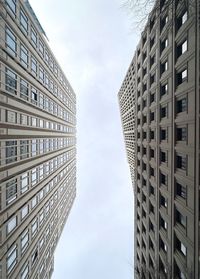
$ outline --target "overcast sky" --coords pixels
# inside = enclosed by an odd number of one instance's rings
[[[128,166],[126,158],[117,95],[133,55],[138,39],[138,35],[131,31],[131,22],[125,10],[121,8],[121,0],[41,0],[29,0],[49,39],[50,46],[72,86],[77,96],[77,146],[78,150],[77,159],[77,196],[56,250],[55,257],[55,267],[53,279],[126,279],[133,278],[133,194]]]

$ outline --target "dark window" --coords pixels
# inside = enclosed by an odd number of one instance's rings
[[[147,121],[147,116],[145,114],[143,117],[143,123],[144,125]]]
[[[147,56],[147,53],[145,52],[143,52],[143,58],[142,56],[143,63],[146,58]]]
[[[187,249],[183,243],[176,237],[175,238],[175,248],[184,256],[188,255],[187,254]]]
[[[165,174],[161,173],[160,176],[161,184],[167,185],[167,176]]]
[[[142,217],[146,218],[146,213],[144,209],[142,207]]]
[[[164,49],[168,47],[168,38],[166,38],[162,41],[161,41],[160,45],[160,49],[161,53],[162,53]]]
[[[177,58],[179,57],[188,50],[188,43],[186,38],[183,42],[178,45],[177,46],[176,52]]]
[[[152,48],[155,42],[155,37],[152,37],[150,40],[150,50]]]
[[[150,76],[150,85],[152,85],[155,81],[155,74],[154,74]]]
[[[138,49],[137,54],[138,58],[140,54],[140,49]]]
[[[143,68],[143,78],[145,76],[147,72],[147,68],[145,68],[147,67]]]
[[[167,201],[164,196],[161,195],[160,198],[160,205],[166,208],[167,208]]]
[[[155,100],[155,93],[152,93],[150,96],[150,103],[154,102]]]
[[[180,27],[186,22],[188,18],[188,14],[187,10],[184,10],[181,14],[177,19],[177,29],[178,31]]]
[[[154,158],[155,153],[154,150],[155,149],[150,149],[150,157],[153,158]]]
[[[187,139],[187,128],[185,127],[181,127],[183,128],[177,128],[176,131],[177,141],[186,141]]]
[[[161,163],[162,162],[166,162],[167,160],[167,156],[166,152],[161,151],[160,156]]]
[[[163,107],[161,107],[161,112],[160,110],[161,118],[163,118],[167,117],[167,106]]]
[[[174,278],[181,279],[186,279],[185,275],[184,274],[181,269],[180,269],[176,263],[175,262],[174,273]]]
[[[37,104],[38,96],[37,90],[35,88],[31,88],[31,99],[32,103]]]
[[[143,47],[146,42],[147,38],[147,36],[144,36],[142,40],[143,45]]]
[[[154,215],[155,211],[154,206],[150,203],[152,202],[149,202],[149,209],[150,213],[153,213]]]
[[[21,79],[20,80],[20,97],[26,100],[28,100],[29,93],[28,84],[25,80]]]
[[[146,170],[146,165],[143,161],[143,170],[147,171]],[[146,181],[147,180],[143,179],[143,183],[146,187]]]
[[[146,155],[146,149],[147,148],[143,147],[143,155]]]
[[[152,67],[155,62],[155,56],[154,54],[151,58],[150,56],[150,67]]]
[[[160,237],[160,249],[161,249],[165,252],[167,252],[167,246]]]
[[[166,61],[162,63],[161,62],[160,67],[161,75],[168,70],[168,61]]]
[[[150,167],[150,176],[154,176],[154,168]]]
[[[150,130],[150,139],[153,140],[155,139],[155,134],[154,130]]]
[[[161,33],[164,27],[165,27],[169,20],[168,15],[166,15],[162,18],[161,19],[160,25]]]
[[[150,121],[154,121],[155,119],[155,112],[150,112]]]
[[[177,73],[176,76],[177,86],[178,86],[184,82],[185,80],[186,82],[188,77],[188,73],[187,69],[186,69],[182,70],[182,71]]]
[[[176,208],[175,211],[175,218],[176,222],[177,222],[185,228],[186,228],[186,217],[181,214]]]
[[[153,17],[150,21],[150,32],[153,28],[155,23],[155,17]]]
[[[186,156],[182,156],[178,155],[176,157],[176,167],[182,169],[182,170],[186,170],[187,165],[187,161]]]
[[[160,215],[160,226],[165,230],[167,230],[167,223]]]
[[[154,187],[150,184],[150,194],[154,195],[155,193]]]
[[[149,230],[154,232],[154,226],[150,220],[149,221]]]
[[[167,84],[161,85],[160,93],[161,97],[166,94],[168,93],[168,82]]]
[[[147,89],[147,84],[145,82],[143,85],[143,94]]]
[[[6,27],[6,47],[13,56],[16,56],[17,54],[17,41],[16,37],[12,31],[10,29]]]
[[[5,81],[6,85],[6,90],[10,92],[10,93],[17,94],[17,75],[13,72],[8,69],[6,69]]]
[[[176,195],[184,199],[186,199],[187,195],[187,191],[186,187],[177,182],[176,183]]]
[[[176,105],[177,113],[178,113],[182,112],[187,111],[187,100],[188,99],[184,98],[180,100],[177,100]]]
[[[147,139],[147,132],[145,131],[143,131],[143,138],[144,140]]]
[[[167,129],[161,129],[160,132],[160,136],[161,140],[167,140]]]

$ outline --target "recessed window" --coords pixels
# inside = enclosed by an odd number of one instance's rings
[[[167,230],[167,223],[161,216],[160,218],[160,226],[165,230]]]
[[[142,60],[144,63],[144,59],[145,60],[147,56],[147,52],[145,52],[147,51],[143,52]]]
[[[29,53],[26,47],[21,44],[20,47],[20,61],[23,66],[27,68],[28,68],[28,63]]]
[[[7,272],[10,273],[12,269],[13,269],[17,262],[17,245],[14,245],[13,247],[9,249],[7,256]]]
[[[177,141],[186,141],[187,139],[187,128],[185,127],[180,127],[182,128],[178,128],[177,127],[176,132]]]
[[[160,67],[161,71],[161,75],[168,70],[168,61],[164,61],[166,62],[161,63]]]
[[[187,99],[186,98],[182,98],[182,99],[176,101],[176,109],[177,113],[181,113],[182,112],[187,111]]]
[[[155,120],[155,112],[150,112],[150,120],[151,122]]]
[[[153,103],[155,100],[155,93],[151,93],[150,98],[150,103]]]
[[[20,159],[24,159],[29,157],[29,141],[27,140],[20,140]]]
[[[25,217],[25,215],[26,217],[29,211],[29,208],[27,203],[21,210],[21,218],[24,219]]]
[[[155,42],[155,37],[152,37],[150,40],[150,50],[152,48]]]
[[[37,196],[34,196],[32,200],[31,201],[31,207],[34,208],[36,206],[37,202]]]
[[[185,155],[176,155],[176,167],[183,170],[186,170],[187,166],[187,159]]]
[[[31,180],[32,186],[36,184],[37,182],[37,170],[35,167],[31,172]]]
[[[31,41],[32,43],[36,48],[37,44],[37,34],[33,27],[31,27]]]
[[[155,62],[155,56],[154,54],[151,58],[150,56],[150,67],[152,67]]]
[[[187,51],[188,49],[188,43],[187,39],[185,40],[181,43],[178,45],[177,46],[177,58]]]
[[[24,11],[20,8],[20,24],[22,31],[26,33],[27,35],[28,33],[28,18]]]
[[[27,172],[23,174],[20,176],[20,187],[21,193],[23,193],[27,191],[28,189],[29,180],[28,177],[28,173]]]
[[[163,29],[165,27],[169,20],[169,19],[168,15],[166,15],[162,18],[161,19],[161,33]]]
[[[37,61],[32,55],[31,60],[31,72],[35,75],[37,75]]]
[[[38,94],[36,89],[32,87],[31,88],[31,102],[35,104],[37,104],[38,98]]]
[[[166,208],[167,208],[167,199],[163,196],[161,194],[160,199],[160,205]]]
[[[7,7],[10,12],[11,10],[11,14],[12,12],[15,16],[16,14],[16,0],[7,0],[5,1],[7,6]]]
[[[164,49],[168,47],[169,41],[168,43],[168,38],[166,38],[162,41],[161,42],[160,46],[161,54],[164,50]]]
[[[177,18],[177,29],[178,29],[186,22],[188,18],[188,14],[187,10],[184,10],[181,15]]]
[[[6,69],[5,78],[5,89],[9,92],[16,95],[17,93],[17,75],[15,73],[8,69]]]
[[[161,107],[160,112],[161,119],[167,117],[167,106],[163,106],[165,107]]]
[[[11,163],[17,161],[17,141],[6,141],[6,164]]]
[[[176,237],[175,240],[176,249],[181,253],[182,253],[183,256],[186,256],[187,254],[187,249],[183,243]]]
[[[29,266],[27,262],[23,268],[22,267],[21,275],[20,279],[27,279],[28,278],[29,270]]]
[[[150,140],[155,140],[155,131],[154,130],[150,130]]]
[[[18,55],[17,54],[17,39],[13,32],[7,27],[6,28],[5,38],[6,40],[6,47],[10,53],[14,56]]]
[[[184,186],[181,184],[177,182],[176,182],[175,186],[176,184],[176,195],[184,199],[188,198],[187,197],[187,190],[186,186]]]
[[[9,204],[14,201],[17,197],[17,179],[14,179],[6,183],[6,203]]]
[[[186,227],[186,217],[180,213],[181,212],[177,209],[175,209],[175,218],[176,222],[183,226],[185,229]]]
[[[29,233],[27,228],[22,234],[21,237],[21,253],[23,253],[25,251],[29,244],[28,241],[29,243]]]
[[[167,176],[165,174],[161,173],[160,176],[161,184],[167,185]]]
[[[168,93],[168,83],[167,83],[163,85],[161,85],[160,93],[161,97]]]
[[[39,67],[39,78],[42,83],[44,83],[44,69],[41,67]]]
[[[161,162],[162,162],[166,163],[167,161],[167,153],[163,151],[161,151],[160,154],[160,158]]]
[[[34,233],[36,233],[38,228],[38,224],[37,219],[36,219],[32,222],[31,227],[32,236],[36,234]]]
[[[180,269],[176,263],[175,262],[174,275],[175,276],[179,276],[176,278],[182,279],[186,279],[185,275],[184,274],[181,269]]]
[[[150,85],[152,85],[155,81],[155,74],[151,74],[153,75],[150,75]]]
[[[167,246],[161,238],[160,239],[160,249],[161,249],[165,252],[167,252]]]
[[[182,70],[182,71],[177,73],[176,76],[177,82],[177,86],[178,86],[184,82],[185,81],[187,81],[188,75],[187,69],[186,69]]]
[[[29,91],[28,84],[25,80],[21,79],[20,80],[20,97],[26,100],[28,100],[29,95]]]
[[[9,220],[7,224],[7,234],[8,234],[16,228],[17,224],[17,216],[15,216],[10,219]]]

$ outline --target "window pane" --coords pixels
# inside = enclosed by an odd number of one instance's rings
[[[6,27],[6,47],[10,52],[12,55],[16,56],[17,47],[16,38],[16,37],[11,30]]]
[[[6,164],[13,162],[17,160],[17,141],[7,141],[6,144]]]
[[[16,94],[17,92],[16,93],[17,89],[17,75],[15,73],[8,69],[6,69],[5,77],[6,89],[8,91],[11,93],[12,93]]]

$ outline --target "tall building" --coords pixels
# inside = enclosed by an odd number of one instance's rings
[[[132,61],[118,95],[123,129],[128,160],[131,170],[135,204],[134,225],[135,236],[134,247],[134,268],[135,278],[150,279],[158,278],[179,279],[196,279],[200,278],[200,147],[200,62],[200,2],[196,0],[180,0],[168,1],[161,0],[156,2],[154,8],[151,12]]]
[[[54,261],[53,254],[71,208],[76,194],[76,150],[75,146],[76,120],[76,97],[70,85],[48,45],[45,33],[28,1],[24,0],[2,0],[0,4],[0,155],[0,279],[50,278],[53,271]]]

